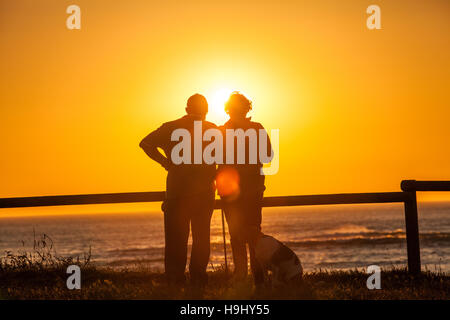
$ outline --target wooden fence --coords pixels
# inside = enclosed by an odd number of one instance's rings
[[[417,207],[416,192],[421,191],[450,191],[450,181],[427,181],[405,180],[401,182],[401,192],[369,193],[354,193],[334,194],[287,196],[265,197],[263,201],[263,207],[298,206],[325,205],[375,203],[403,203],[405,211],[405,222],[407,246],[408,268],[409,272],[415,274],[420,273],[421,269],[419,236],[418,215]],[[134,193],[120,193],[96,194],[45,196],[33,197],[0,198],[0,208],[34,207],[47,206],[96,204],[128,203],[147,202],[160,202],[164,200],[165,192],[136,192]],[[222,206],[221,200],[216,200],[216,209],[220,209]]]

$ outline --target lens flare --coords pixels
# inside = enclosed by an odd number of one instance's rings
[[[232,197],[234,198],[238,196],[240,192],[239,183],[240,181],[239,174],[236,169],[232,168],[225,168],[220,170],[216,178],[216,184],[217,190],[219,195],[223,197]]]

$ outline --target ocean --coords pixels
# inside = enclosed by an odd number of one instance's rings
[[[385,267],[405,267],[407,262],[404,213],[402,204],[315,206],[302,207],[264,208],[262,229],[264,233],[274,236],[296,252],[306,271],[364,268],[373,264]],[[44,234],[51,239],[56,254],[64,256],[81,256],[91,250],[92,260],[96,265],[120,268],[143,266],[156,270],[163,270],[164,241],[163,224],[163,216],[161,212],[84,215],[62,215],[19,217],[0,217],[0,256],[4,256],[6,251],[17,253],[33,250],[34,239],[38,239]],[[419,225],[422,266],[431,271],[450,272],[450,203],[430,203],[419,203]],[[224,262],[221,214],[218,210],[213,214],[211,232],[211,255],[209,269],[217,268]],[[231,261],[231,250],[227,233],[228,260]]]

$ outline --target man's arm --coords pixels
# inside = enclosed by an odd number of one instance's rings
[[[140,143],[139,145],[150,158],[158,163],[167,170],[168,170],[171,164],[170,160],[159,151],[158,147],[161,146],[161,141],[163,133],[162,126],[160,128],[146,136]]]

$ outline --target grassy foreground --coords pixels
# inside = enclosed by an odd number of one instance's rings
[[[306,273],[304,277],[304,286],[297,288],[286,288],[278,289],[266,288],[261,292],[255,293],[251,280],[239,283],[235,283],[227,277],[225,272],[221,270],[210,273],[210,281],[202,296],[188,288],[171,288],[166,285],[162,274],[149,271],[144,269],[115,271],[111,269],[88,267],[82,268],[81,290],[68,290],[66,286],[66,280],[68,276],[64,267],[60,266],[41,269],[13,269],[0,271],[0,299],[450,299],[450,276],[427,272],[415,277],[408,275],[405,270],[393,270],[381,272],[381,290],[368,290],[366,286],[367,274],[357,270],[343,272],[327,271]]]
[[[381,272],[381,290],[369,290],[365,284],[369,275],[361,270],[343,271],[326,271],[309,272],[304,275],[304,284],[299,287],[272,288],[268,286],[256,293],[250,277],[244,282],[233,282],[222,268],[209,273],[209,282],[204,292],[200,293],[188,287],[182,288],[167,287],[163,275],[142,266],[126,270],[120,270],[103,267],[97,267],[91,263],[90,252],[82,258],[66,258],[56,255],[51,239],[45,235],[39,240],[35,240],[33,252],[14,254],[7,252],[4,257],[0,257],[0,299],[439,299],[450,300],[450,275],[437,272],[423,272],[417,276],[409,275],[405,269],[392,268]],[[66,272],[68,265],[76,264],[81,267],[81,290],[69,290],[65,284],[69,276]]]

